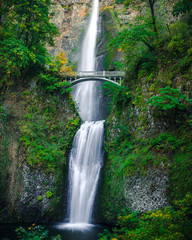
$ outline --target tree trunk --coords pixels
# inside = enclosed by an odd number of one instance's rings
[[[156,34],[158,39],[158,32],[156,24],[156,19],[154,9],[155,0],[149,0],[150,10],[151,10],[152,22],[154,31]]]

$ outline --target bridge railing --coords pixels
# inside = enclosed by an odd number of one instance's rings
[[[85,77],[89,76],[102,77],[123,77],[125,76],[125,72],[121,71],[80,71],[78,72],[77,72],[76,76],[78,77],[82,77],[86,76]]]
[[[84,79],[83,81],[85,81],[85,79],[83,78],[88,78],[92,77],[96,80],[98,80],[97,78],[107,79],[113,82],[115,82],[121,85],[121,81],[125,75],[125,72],[121,71],[80,71],[78,72],[73,72],[72,74],[68,74],[63,76],[65,80],[67,80],[71,82],[72,83],[78,80],[79,79]]]
[[[78,72],[72,72],[71,74],[67,74],[65,75],[64,73],[64,77],[70,77],[74,78],[85,77],[95,76],[96,77],[121,77],[121,78],[125,76],[125,72],[121,71],[80,71]]]

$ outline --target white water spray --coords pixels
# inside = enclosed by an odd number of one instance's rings
[[[102,148],[104,129],[104,122],[101,117],[99,109],[100,97],[97,88],[96,82],[91,81],[78,84],[72,92],[72,95],[77,104],[80,116],[84,122],[76,134],[74,140],[70,156],[69,168],[70,194],[70,204],[69,223],[72,225],[77,226],[90,223],[92,214],[95,195],[100,171],[102,164],[103,152]],[[83,71],[95,71],[95,58],[96,41],[99,5],[99,0],[93,0],[93,5],[89,24],[83,43],[81,59],[78,70]]]

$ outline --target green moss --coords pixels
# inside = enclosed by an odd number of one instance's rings
[[[69,150],[75,133],[79,125],[80,121],[78,116],[73,119],[65,120],[65,126],[63,120],[64,116],[59,113],[63,107],[60,99],[56,97],[52,98],[36,97],[35,99],[33,95],[27,98],[28,105],[22,120],[19,121],[19,127],[21,132],[21,136],[19,140],[21,144],[21,148],[26,152],[26,161],[31,167],[44,169],[42,171],[49,172],[55,172],[56,169],[66,164],[66,160],[67,154]],[[68,103],[71,104],[69,99]]]
[[[1,193],[2,193],[0,197],[0,206],[1,206],[0,210],[2,210],[4,207],[6,203],[7,192],[8,188],[7,189],[8,184],[9,170],[11,163],[10,159],[9,158],[9,153],[10,143],[12,139],[12,137],[9,128],[10,113],[8,109],[4,105],[0,106],[0,185]]]
[[[169,184],[170,200],[172,201],[180,199],[182,199],[184,195],[188,192],[192,192],[192,172],[190,171],[192,163],[191,160],[191,152],[192,146],[189,146],[188,149],[183,150],[183,151],[178,153],[174,155],[172,165],[171,163],[170,170],[170,186]]]
[[[43,197],[42,196],[38,196],[37,201],[42,201],[43,199]]]
[[[100,200],[101,210],[101,215],[103,214],[105,221],[113,223],[117,220],[117,217],[127,200],[124,199],[125,179],[131,176],[144,175],[150,170],[160,170],[169,175],[170,179],[169,185],[167,191],[167,195],[171,202],[176,199],[182,199],[188,191],[191,192],[191,178],[190,167],[191,161],[189,157],[192,151],[190,143],[191,136],[190,125],[189,106],[188,101],[184,102],[184,108],[188,109],[186,113],[179,116],[174,115],[174,120],[171,125],[168,120],[172,119],[167,117],[167,121],[165,118],[155,114],[155,108],[149,107],[148,100],[154,93],[160,90],[162,82],[154,81],[153,73],[137,84],[136,90],[129,90],[124,87],[124,91],[114,91],[113,106],[112,111],[106,122],[106,130],[105,149],[107,153],[103,173],[102,188]],[[132,97],[126,100],[124,93],[130,91]],[[183,107],[182,102],[176,97],[175,101]],[[175,89],[176,93],[184,96],[181,92]],[[153,127],[151,130],[151,123],[153,120]],[[168,98],[171,102],[172,97]],[[174,108],[175,104],[170,106]],[[180,180],[180,174],[183,179]],[[165,102],[162,107],[166,106]],[[149,110],[151,115],[149,118]]]
[[[47,191],[46,194],[46,196],[48,199],[52,197],[53,195],[53,193],[51,191]]]

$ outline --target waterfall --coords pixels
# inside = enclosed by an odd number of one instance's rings
[[[73,97],[77,104],[80,116],[84,121],[88,121],[101,119],[100,112],[100,97],[98,94],[97,88],[97,84],[96,83],[91,81],[92,82],[86,82],[79,84],[74,89],[72,92]],[[99,0],[93,0],[93,5],[89,23],[84,39],[81,52],[81,58],[79,64],[78,71],[94,71],[95,69],[96,58],[95,54],[96,46],[97,28],[99,11]]]
[[[70,186],[69,201],[69,223],[73,225],[84,224],[90,223],[93,209],[95,195],[100,171],[102,164],[103,152],[102,148],[104,129],[104,122],[100,113],[100,102],[101,97],[99,92],[97,89],[97,83],[93,81],[81,83],[73,88],[72,95],[77,104],[78,111],[83,121],[83,123],[74,138],[73,145],[70,155],[69,164],[69,180]],[[95,71],[95,57],[96,42],[99,4],[99,0],[93,0],[93,5],[88,27],[85,36],[83,43],[81,57],[78,70],[81,71]]]
[[[102,162],[102,154],[103,132],[104,130],[103,125],[103,121],[98,121],[96,122],[87,122],[83,123],[80,129],[75,136],[74,141],[73,148],[71,152],[70,163],[70,174],[71,194],[70,217],[70,223],[90,223],[93,205],[97,184],[99,178],[99,174]]]

